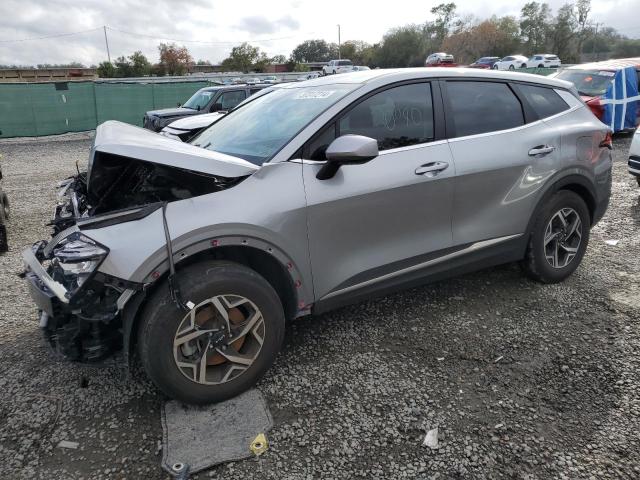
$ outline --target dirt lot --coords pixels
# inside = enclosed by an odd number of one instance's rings
[[[275,425],[269,436],[272,445],[259,464],[252,460],[220,466],[198,477],[299,479],[322,478],[640,478],[640,190],[625,169],[630,136],[616,138],[612,205],[602,222],[594,228],[587,254],[577,273],[561,285],[543,286],[524,279],[516,265],[503,266],[298,321],[289,330],[283,352],[259,386],[269,402]],[[54,202],[53,182],[75,172],[75,161],[85,162],[91,142],[87,135],[72,135],[58,139],[0,142],[5,177],[4,186],[14,204],[9,229],[11,249],[0,261],[0,478],[167,478],[159,467],[160,411],[163,399],[137,370],[129,374],[117,365],[89,368],[54,361],[43,344],[25,284],[16,275],[21,269],[20,250],[48,234],[47,222]],[[439,426],[441,448],[433,451],[420,445],[427,430]],[[79,450],[56,448],[60,439],[79,442]],[[620,240],[616,247],[604,243],[609,239]]]

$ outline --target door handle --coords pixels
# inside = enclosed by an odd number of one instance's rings
[[[529,150],[528,155],[531,156],[536,156],[549,154],[555,150],[555,146],[541,145],[539,145]]]
[[[449,164],[446,162],[431,162],[418,167],[415,171],[415,175],[420,175],[431,174],[427,176],[435,176],[440,172],[448,168]]]

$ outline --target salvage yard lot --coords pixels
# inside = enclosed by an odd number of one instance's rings
[[[498,267],[293,322],[288,331],[281,355],[258,386],[267,398],[275,426],[268,434],[271,447],[261,458],[218,466],[198,478],[500,478],[636,478],[640,477],[640,243],[640,190],[625,169],[630,136],[615,138],[613,193],[608,213],[592,232],[588,253],[576,273],[561,285],[540,285],[524,278],[515,264]],[[48,238],[48,221],[55,201],[54,182],[76,172],[75,161],[85,164],[91,140],[86,133],[46,139],[2,141],[4,187],[13,204],[9,229],[10,252],[0,258],[0,478],[168,478],[160,468],[161,408],[164,400],[136,368],[131,374],[117,365],[86,367],[55,361],[43,343],[25,283],[16,276],[21,270],[20,251],[38,239]],[[441,435],[438,450],[421,446],[426,431],[437,426]],[[56,448],[61,439],[79,443],[78,449]],[[604,240],[619,240],[616,246]]]

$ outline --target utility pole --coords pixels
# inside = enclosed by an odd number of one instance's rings
[[[108,40],[106,29],[106,26],[103,26],[104,35],[105,39],[106,48],[108,56],[108,60],[110,64],[111,62],[109,47]]]
[[[598,28],[599,24],[597,21],[595,24],[595,31],[594,35],[592,53],[593,61],[597,61],[598,54],[596,51],[597,38],[598,32]]]
[[[340,24],[337,25],[338,29],[338,58],[340,61],[341,57],[341,42],[340,33],[341,35],[340,28]]]

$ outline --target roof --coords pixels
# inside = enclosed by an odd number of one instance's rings
[[[250,85],[245,83],[241,83],[239,84],[219,85],[204,87],[198,91],[211,91],[231,89],[236,89],[240,87],[263,88],[270,86],[269,84],[254,84]]]
[[[640,57],[633,57],[635,58],[616,59],[589,63],[571,66],[566,68],[571,69],[594,70],[594,69],[617,70],[630,66],[635,67],[640,67]]]
[[[565,81],[544,76],[518,72],[466,68],[421,67],[417,68],[387,69],[379,69],[355,72],[326,76],[306,81],[302,84],[298,83],[288,84],[285,88],[298,88],[312,86],[320,86],[336,84],[364,84],[384,79],[386,83],[423,78],[446,77],[462,78],[466,77],[494,79],[527,81],[560,88],[571,88],[572,84]]]

